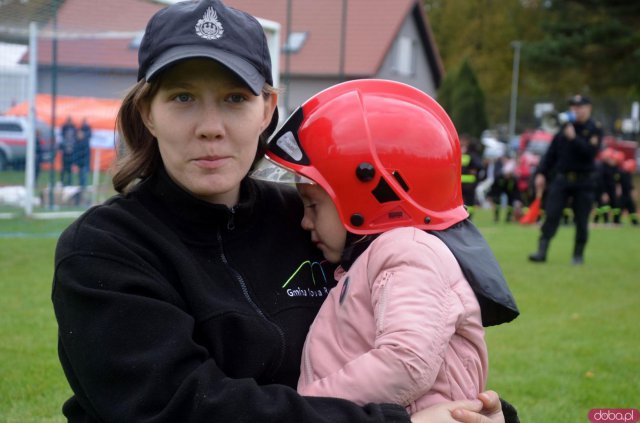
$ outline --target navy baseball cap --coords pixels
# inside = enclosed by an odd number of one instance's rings
[[[265,34],[261,25],[254,17],[242,11],[226,6],[221,0],[202,0],[200,1],[186,1],[173,4],[157,12],[148,22],[138,53],[139,68],[138,73],[138,81],[143,79],[150,81],[166,68],[182,60],[194,58],[210,58],[227,67],[246,83],[256,96],[261,94],[265,82],[273,86],[273,81],[270,55]]]
[[[589,97],[578,94],[573,96],[569,99],[568,104],[571,106],[577,106],[591,104],[591,101]]]

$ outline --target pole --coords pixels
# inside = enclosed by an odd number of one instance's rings
[[[288,116],[290,112],[289,100],[290,84],[290,57],[291,53],[289,44],[290,40],[291,32],[292,10],[292,0],[287,0],[286,21],[286,39],[285,44],[286,48],[284,49],[285,59],[284,84],[285,89],[284,94],[284,99],[285,115]]]
[[[54,6],[53,25],[52,54],[51,81],[51,117],[50,148],[49,202],[49,208],[54,210],[55,204],[54,206],[55,172],[54,166],[57,154],[56,131],[56,107],[57,85],[57,49],[58,45],[57,40],[57,17],[59,2],[59,0],[55,0]]]
[[[33,214],[33,197],[35,181],[36,142],[40,142],[36,136],[36,109],[37,73],[37,23],[32,21],[29,25],[29,73],[28,82],[29,86],[28,93],[29,102],[28,117],[28,132],[26,158],[25,181],[25,215],[29,217]]]
[[[510,143],[515,135],[516,115],[518,92],[519,69],[520,61],[520,51],[522,43],[519,41],[515,41],[510,44],[515,50],[514,55],[512,76],[511,99],[510,103],[509,126],[508,133]]]
[[[342,7],[341,30],[340,46],[339,69],[339,78],[340,82],[345,81],[345,64],[346,42],[347,16],[348,0],[342,0]]]

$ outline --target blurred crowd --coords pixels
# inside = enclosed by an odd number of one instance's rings
[[[493,157],[483,154],[483,144],[476,139],[466,134],[461,134],[460,139],[463,158],[462,179],[462,192],[468,211],[472,216],[476,207],[493,209],[493,221],[518,222],[526,212],[538,194],[542,199],[541,214],[535,219],[539,221],[544,218],[544,191],[537,193],[534,181],[537,166],[544,152],[532,144],[530,148],[523,144],[515,151],[507,151],[498,157]],[[600,151],[596,161],[596,194],[591,217],[592,223],[621,224],[626,220],[633,225],[638,225],[639,220],[637,212],[637,192],[634,187],[634,176],[637,172],[637,163],[635,158],[615,147],[607,146]],[[564,223],[569,223],[572,219],[572,208],[567,203],[564,214]],[[551,142],[552,134],[548,134],[547,145]],[[531,152],[538,149],[536,153]]]

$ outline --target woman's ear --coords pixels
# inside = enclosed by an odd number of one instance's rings
[[[262,125],[260,130],[261,134],[270,124],[274,113],[277,106],[278,98],[278,93],[271,93],[265,101],[264,115]]]
[[[140,105],[140,115],[142,120],[144,124],[148,130],[154,137],[156,136],[154,127],[154,123],[151,114],[151,108],[149,102],[142,102]]]

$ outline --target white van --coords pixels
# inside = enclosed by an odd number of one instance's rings
[[[25,163],[28,131],[28,123],[26,118],[15,116],[0,116],[0,171],[6,169],[10,166],[16,168],[23,168]],[[40,130],[42,151],[48,152],[50,148],[49,142],[50,138],[50,127],[43,122],[37,121],[36,125],[39,132]]]

